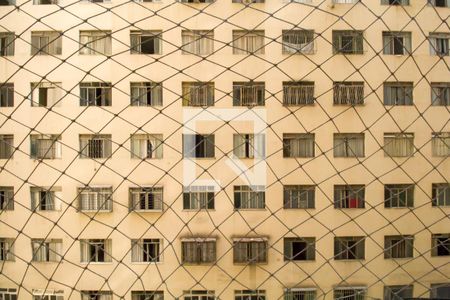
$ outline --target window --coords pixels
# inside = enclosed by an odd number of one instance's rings
[[[15,151],[14,144],[14,139],[13,135],[4,134],[0,134],[0,159],[9,159],[13,157],[14,149]]]
[[[357,105],[364,104],[364,82],[333,82],[333,104],[338,105]]]
[[[286,209],[291,209],[302,208],[306,209],[315,207],[315,185],[283,185],[284,192],[283,203],[283,207]]]
[[[384,289],[384,300],[400,300],[413,298],[413,285],[395,285],[393,286],[385,286]]]
[[[384,259],[393,258],[413,258],[413,235],[397,235],[395,236],[385,236],[384,241]]]
[[[32,31],[31,34],[31,55],[62,55],[62,32],[54,31]]]
[[[58,0],[33,0],[33,4],[36,5],[43,5],[58,4]]]
[[[235,290],[234,293],[235,295],[234,300],[266,300],[266,295],[265,290]]]
[[[413,82],[384,82],[384,105],[413,105]]]
[[[265,158],[265,134],[233,134],[233,154],[238,158]]]
[[[131,240],[132,253],[131,254],[131,262],[160,262],[161,260],[162,240],[160,239],[150,238],[152,239],[141,239],[137,240],[135,239]]]
[[[409,0],[381,0],[381,4],[384,5],[410,5]]]
[[[14,239],[6,238],[1,238],[0,236],[0,261],[15,261],[14,248]]]
[[[284,299],[287,300],[313,300],[317,299],[317,292],[315,288],[288,288],[290,289],[285,289],[284,295]]]
[[[429,39],[430,43],[430,55],[445,56],[446,56],[450,55],[449,46],[450,33],[430,33]]]
[[[265,186],[251,186],[243,185],[241,186],[234,186],[234,209],[265,209]]]
[[[149,82],[131,82],[130,84],[131,106],[163,106],[162,83]]]
[[[365,208],[365,185],[334,185],[334,208]]]
[[[233,54],[264,54],[264,30],[233,30]]]
[[[129,207],[130,211],[141,211],[139,212],[148,211],[163,211],[163,187],[134,187],[129,189],[129,202],[130,200]]]
[[[0,186],[0,211],[4,212],[10,210],[14,210],[14,187],[10,186]]]
[[[450,299],[450,283],[439,283],[437,284],[431,284],[430,289],[430,298],[435,299]],[[439,0],[435,0],[437,1]]]
[[[290,82],[283,82],[283,104],[287,106],[296,105],[307,105],[314,104],[315,99],[314,96],[314,82],[301,81],[299,82],[292,81]]]
[[[183,299],[186,300],[214,300],[215,298],[215,292],[211,290],[192,290],[190,291],[184,291],[183,294]]]
[[[413,207],[414,197],[414,185],[410,184],[388,184],[384,186],[384,204],[385,208],[404,207]]]
[[[161,159],[163,156],[163,134],[133,134],[130,139],[131,143],[131,158],[148,159]]]
[[[385,156],[394,157],[408,157],[413,155],[414,151],[414,133],[384,133],[384,150]]]
[[[215,154],[215,147],[214,136],[213,134],[209,135],[195,134],[183,134],[183,156],[191,158],[214,158]]]
[[[450,184],[446,183],[433,183],[432,186],[432,206],[450,206]]]
[[[182,100],[183,106],[214,106],[214,82],[182,82]]]
[[[61,209],[61,194],[62,190],[61,187],[52,187],[48,188],[42,187],[30,187],[31,201],[31,209],[34,211],[57,211]]]
[[[233,259],[234,263],[243,263],[247,264],[262,263],[267,263],[267,238],[238,238],[233,240]]]
[[[334,300],[363,300],[366,298],[366,294],[367,290],[366,287],[338,287],[334,288]]]
[[[111,252],[112,248],[112,243],[111,239],[80,239],[81,253],[81,263],[104,262],[112,262]]]
[[[216,261],[216,238],[191,238],[189,239],[182,239],[181,243],[182,245],[182,263],[192,264],[213,263]]]
[[[214,30],[182,30],[182,54],[208,55],[214,52]]]
[[[364,157],[364,133],[334,133],[334,157]]]
[[[162,40],[162,30],[154,31],[133,31],[133,29],[130,33],[130,50],[131,54],[162,54],[161,48]]]
[[[432,6],[439,7],[450,7],[450,0],[428,0],[428,3],[432,5]]]
[[[81,291],[81,300],[111,300],[113,299],[113,295],[112,292],[108,291]]]
[[[111,87],[111,83],[95,82],[81,82],[80,85],[80,106],[111,106],[112,104]]]
[[[30,158],[37,159],[57,159],[61,158],[61,146],[60,139],[61,141],[61,136],[57,134],[31,134],[30,137]]]
[[[13,107],[14,105],[14,84],[12,83],[0,83],[0,107]]]
[[[350,260],[365,259],[365,237],[334,237],[334,260]]]
[[[264,82],[233,82],[233,106],[265,106],[265,86]]]
[[[431,256],[450,256],[450,234],[432,234],[431,241],[432,239],[431,252]]]
[[[332,30],[333,48],[333,54],[363,54],[363,31],[347,30]]]
[[[144,291],[132,291],[131,294],[131,300],[164,300],[164,292],[162,291],[151,291],[148,290]]]
[[[9,300],[17,300],[17,289],[13,288],[0,288],[0,299]]]
[[[34,289],[32,290],[33,300],[64,300],[64,291],[62,290],[41,289],[40,289]]]
[[[315,237],[299,237],[297,238],[284,238],[284,261],[298,261],[315,260]]]
[[[62,252],[62,239],[53,239],[49,240],[39,239],[32,239],[31,242],[33,256],[32,259],[35,262],[59,262]]]
[[[79,210],[86,212],[112,212],[112,187],[81,187],[77,189],[79,205]]]
[[[449,106],[450,104],[450,83],[444,83],[446,82],[440,83],[432,82],[431,85],[431,104],[434,106]]]
[[[390,55],[405,55],[411,53],[411,32],[382,32],[383,42],[383,54]]]
[[[112,144],[111,135],[107,134],[102,134],[100,135],[80,135],[80,158],[92,158],[96,159],[103,158],[107,158],[111,156]]]
[[[288,157],[314,157],[315,153],[314,149],[315,143],[315,135],[312,133],[300,133],[298,134],[283,134],[283,157],[287,158]]]
[[[111,55],[111,31],[80,31],[80,47],[79,54],[84,55]]]
[[[60,101],[61,99],[61,95],[64,91],[61,86],[61,83],[40,82],[42,83],[31,83],[31,106],[36,107],[48,107],[59,106]]]
[[[191,186],[183,188],[183,209],[188,210],[210,209],[214,209],[214,186]]]
[[[0,56],[13,56],[14,54],[14,48],[15,34],[12,32],[0,32]],[[12,0],[3,0],[1,1],[0,2],[0,6],[5,3],[9,3],[9,1],[14,2],[16,1]]]
[[[314,30],[282,30],[282,54],[295,54],[297,53],[310,54],[314,53]]]
[[[432,133],[432,150],[433,156],[441,157],[445,157],[450,156],[450,132],[436,132]]]

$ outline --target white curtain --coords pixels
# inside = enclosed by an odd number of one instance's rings
[[[386,156],[397,157],[404,157],[413,155],[414,151],[414,134],[404,133],[406,134],[385,134],[384,139],[384,149]]]
[[[196,30],[192,31],[186,30],[182,30],[182,53],[186,54],[207,55],[213,53],[214,49],[214,33],[211,31]]]
[[[310,104],[314,103],[314,84],[292,83],[283,83],[283,104],[288,105],[303,105]]]
[[[450,132],[443,132],[441,133],[434,133],[432,139],[432,150],[433,156],[436,156],[445,157],[450,155]]]
[[[264,54],[264,31],[259,30],[255,31],[235,30],[233,32],[233,54],[246,54],[251,53],[260,54]]]

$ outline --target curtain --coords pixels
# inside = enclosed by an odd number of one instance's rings
[[[233,54],[247,54],[251,53],[258,54],[264,54],[264,31],[253,31],[237,30],[233,30]]]
[[[450,132],[444,132],[442,133],[433,133],[432,142],[432,148],[433,156],[444,157],[449,156],[450,154]]]
[[[193,30],[195,31],[182,30],[182,54],[186,54],[207,55],[213,53],[214,49],[214,44],[213,46],[214,38],[214,33],[211,31]]]
[[[290,82],[288,83],[283,83],[283,105],[299,105],[314,104],[314,84],[311,84]]]
[[[404,133],[406,134],[385,134],[384,139],[384,151],[387,156],[396,157],[404,157],[413,155],[414,151],[414,134]]]

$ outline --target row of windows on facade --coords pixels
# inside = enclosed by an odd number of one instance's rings
[[[182,54],[209,55],[214,53],[214,42],[220,44],[222,48],[227,47],[230,43],[214,39],[214,30],[182,30],[181,36],[182,40],[181,50]],[[316,53],[314,30],[297,29],[299,30],[283,30],[281,38],[282,54],[312,54]],[[132,30],[130,34],[130,54],[137,54],[162,55],[163,30]],[[80,47],[79,54],[84,55],[112,55],[112,32],[98,30],[80,31],[79,40]],[[265,30],[233,30],[232,42],[233,54],[265,54]],[[364,54],[364,30],[332,30],[332,42],[333,54]],[[57,31],[32,31],[31,36],[31,55],[62,55],[62,42],[63,32]],[[412,43],[411,32],[401,31],[383,31],[382,36],[383,48],[381,52],[386,55],[412,55]],[[440,32],[431,32],[428,37],[430,55],[445,56],[450,55],[449,47],[450,33]],[[0,32],[0,56],[14,56],[14,46],[16,38],[14,32]]]
[[[131,134],[130,139],[130,146],[128,150],[132,159],[163,159],[163,134]],[[315,157],[316,142],[314,133],[285,133],[282,137],[282,152],[284,158],[308,158]],[[244,159],[264,159],[266,155],[266,143],[265,134],[240,134],[233,134],[233,144],[232,155],[237,158]],[[79,139],[79,157],[83,159],[103,159],[112,157],[112,134],[80,134]],[[215,134],[182,134],[182,157],[187,158],[216,158]],[[30,134],[30,159],[62,159],[62,147],[61,136],[57,134]],[[333,133],[333,156],[337,158],[356,158],[365,156],[365,133]],[[383,152],[386,157],[411,157],[415,154],[414,139],[414,133],[384,133],[384,139]],[[450,157],[450,132],[432,133],[431,142],[432,157]],[[13,159],[15,151],[19,151],[14,146],[14,134],[0,134],[0,159]],[[220,151],[226,157],[227,152]]]
[[[113,186],[96,187],[77,188],[77,199],[73,205],[79,212],[113,212]],[[130,212],[161,212],[165,209],[162,185],[151,187],[130,187],[128,191],[128,208]],[[314,209],[316,205],[316,185],[283,185],[282,205],[283,209]],[[336,209],[361,209],[366,207],[366,200],[365,185],[359,184],[334,185],[334,196],[329,200]],[[182,199],[184,210],[215,210],[216,194],[213,186],[191,186],[183,188]],[[239,185],[233,187],[233,206],[235,210],[256,209],[266,209],[265,186],[257,186]],[[63,202],[62,195],[62,188],[58,186],[51,187],[30,187],[31,210],[40,212],[53,211],[60,211]],[[384,184],[384,201],[373,206],[384,206],[384,208],[414,208],[414,184]],[[433,183],[431,187],[431,205],[437,207],[450,207],[450,183]],[[14,186],[0,186],[0,212],[14,211]]]
[[[61,82],[42,82],[40,83],[31,83],[31,91],[28,96],[32,107],[58,107],[70,91],[63,90]],[[215,105],[215,82],[182,82],[182,90],[181,97],[183,106],[195,106],[206,107]],[[265,82],[251,81],[249,82],[233,82],[232,94],[233,106],[264,106],[266,98]],[[130,82],[130,106],[163,106],[163,83],[151,82]],[[316,100],[314,95],[315,83],[311,81],[284,81],[282,90],[283,94],[282,102],[286,106],[313,105]],[[108,82],[81,82],[79,88],[80,106],[112,106],[112,84]],[[342,82],[333,82],[333,105],[361,105],[365,103],[364,90],[364,81],[344,81]],[[413,96],[414,82],[383,82],[383,104],[389,106],[414,105]],[[431,106],[450,106],[450,82],[431,82]],[[0,83],[0,107],[14,107],[14,83]]]
[[[367,286],[348,286],[337,286],[333,288],[333,300],[361,300],[374,299],[367,295]],[[293,288],[285,288],[283,292],[283,297],[276,299],[293,300],[310,300],[323,299],[324,295],[320,293],[316,287],[295,287]],[[385,285],[383,289],[383,300],[394,300],[413,299],[413,285]],[[179,300],[208,300],[223,299],[223,296],[216,297],[215,290],[202,290],[196,289],[183,291],[182,296],[174,299]],[[47,288],[48,289],[35,289],[31,290],[33,300],[64,300],[64,290],[55,290]],[[234,300],[266,300],[266,290],[259,289],[257,290],[234,290]],[[100,290],[80,290],[81,300],[113,300],[114,298],[112,291]],[[131,291],[131,300],[164,300],[164,290],[143,290],[141,291]],[[450,283],[434,283],[430,285],[430,299],[450,299]],[[0,299],[7,300],[17,300],[17,288],[0,288]],[[125,299],[125,297],[120,297],[120,299]]]

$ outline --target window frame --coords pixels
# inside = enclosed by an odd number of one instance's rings
[[[383,82],[383,104],[386,106],[410,106],[414,105],[414,100],[413,96],[414,86],[413,82]]]
[[[191,210],[195,211],[204,210],[215,210],[215,195],[214,186],[184,186],[183,189],[183,210]]]
[[[217,257],[217,242],[216,238],[207,238],[198,237],[194,238],[181,238],[181,262],[184,264],[215,264]]]
[[[112,134],[80,134],[79,137],[80,144],[79,159],[109,159],[112,155]]]
[[[283,185],[283,209],[315,209],[315,185]],[[293,195],[294,192],[297,195]],[[296,199],[292,199],[294,196]],[[293,204],[296,203],[296,205]]]
[[[341,261],[365,260],[365,236],[334,236],[334,260]]]
[[[2,82],[4,83],[0,83],[0,107],[14,107],[14,83],[8,82]]]
[[[365,209],[365,185],[357,184],[345,184],[343,185],[334,185],[334,209]],[[352,198],[352,196],[355,197],[357,198]]]
[[[108,213],[113,211],[113,190],[112,186],[86,186],[84,187],[78,187],[77,189],[78,211],[86,213],[101,213],[103,212]],[[82,198],[87,196],[87,200]],[[102,198],[105,201],[101,202]],[[87,202],[87,207],[85,206]]]
[[[63,33],[60,31],[31,31],[31,44],[30,42],[31,49],[31,56],[37,56],[44,55],[55,56],[62,55],[62,39]]]
[[[263,237],[257,238],[233,238],[233,264],[245,264],[249,265],[256,264],[268,264],[268,239]],[[239,253],[239,251],[244,252],[246,253]]]
[[[62,159],[62,152],[61,135],[57,134],[30,134],[30,158],[35,160],[52,159]]]
[[[186,29],[181,31],[181,39],[182,43],[181,47],[181,54],[185,55],[208,56],[214,54],[214,41],[215,43],[214,34],[214,30],[190,30]]]
[[[415,188],[414,184],[384,184],[384,208],[405,208],[414,207],[414,198]],[[407,194],[404,196],[400,196],[405,193]],[[394,202],[391,200],[394,199]]]
[[[365,157],[365,133],[333,133],[333,156],[336,158],[356,158]],[[355,149],[352,149],[351,143],[355,143]],[[342,155],[341,153],[342,148]]]
[[[294,262],[309,261],[315,261],[316,243],[316,237],[284,237],[283,240],[284,249],[283,250],[284,261]],[[302,250],[294,254],[294,243],[298,243],[305,244]],[[302,257],[298,258],[299,254]]]
[[[356,55],[364,54],[364,34],[363,36],[364,31],[360,30],[333,30],[332,32],[333,50],[333,54]],[[344,38],[351,38],[348,41],[344,42]],[[349,45],[351,49],[347,49]]]
[[[383,144],[383,148],[384,156],[392,158],[409,157],[413,157],[415,150],[414,141],[415,133],[404,132],[406,133],[384,133],[383,139],[384,143]],[[403,143],[403,145],[396,145],[400,143]]]
[[[15,43],[16,37],[14,32],[0,32],[0,57],[5,56],[14,56],[15,54]],[[15,3],[15,0],[12,1]]]
[[[412,51],[412,33],[403,31],[382,31],[382,35],[383,55],[409,55]],[[401,46],[401,52],[399,48],[396,48]],[[401,37],[401,42],[399,41]]]
[[[352,106],[365,105],[364,85],[365,86],[363,81],[340,81],[342,82],[334,81],[333,84],[333,105],[348,105]]]
[[[163,150],[164,140],[162,134],[144,134],[136,133],[130,135],[130,149],[131,159],[139,159],[143,160],[150,159],[163,159]]]
[[[432,183],[432,205],[433,207],[444,206],[450,206],[450,183]],[[438,191],[438,189],[442,189],[441,188],[445,189],[442,191]],[[443,198],[439,197],[438,199],[438,196],[440,196],[443,195]]]
[[[314,30],[300,29],[295,29],[291,30],[282,30],[282,54],[315,54],[315,45]],[[297,43],[288,43],[296,39]],[[305,41],[303,43],[299,43],[299,40]]]
[[[100,55],[107,56],[111,55],[112,39],[111,34],[111,30],[79,30],[79,55]],[[96,49],[96,43],[104,39],[106,40],[103,43],[103,49]],[[86,42],[81,41],[86,38]]]
[[[10,134],[0,134],[0,159],[12,159],[14,156],[15,149],[14,144],[14,135]]]
[[[183,157],[193,159],[215,159],[215,134],[182,134],[183,153]],[[191,143],[193,147],[189,148]]]
[[[414,235],[385,235],[384,238],[384,259],[401,259],[405,258],[408,259],[414,257]],[[401,255],[400,252],[405,252]]]
[[[139,187],[129,187],[129,211],[140,212],[138,213],[147,212],[162,212],[164,209],[164,190],[163,186],[143,186]],[[142,209],[143,200],[145,204]],[[144,195],[145,199],[142,199],[142,195]],[[149,204],[154,203],[151,205]]]
[[[130,105],[134,107],[155,107],[163,105],[163,86],[161,82],[147,81],[149,82],[130,82]]]
[[[193,107],[207,107],[214,106],[215,102],[215,86],[214,82],[185,81],[182,81],[182,96],[181,94],[182,101],[182,107],[188,106]]]
[[[308,158],[315,157],[315,150],[316,146],[315,139],[315,133],[283,133],[283,158]],[[294,155],[292,150],[293,146],[296,146],[297,150],[299,150]],[[295,142],[297,144],[292,144]]]
[[[431,256],[434,257],[445,257],[450,256],[450,233],[437,233],[431,235]]]
[[[233,82],[233,106],[243,106],[250,107],[261,106],[265,106],[265,82],[261,81],[249,81],[247,82]]]
[[[233,55],[265,55],[265,30],[259,30],[255,29],[253,30],[232,30],[232,39]],[[242,47],[238,47],[238,43],[242,44]],[[257,44],[263,45],[258,48]]]
[[[163,247],[163,239],[159,238],[142,238],[138,239],[131,239],[131,263],[142,263],[146,264],[151,263],[159,263],[163,261],[162,257]]]
[[[265,186],[259,185],[251,185],[253,186],[245,185],[233,185],[233,194],[234,210],[266,210],[265,191]],[[245,204],[243,207],[243,203]]]
[[[432,82],[430,83],[431,91],[431,105],[434,106],[450,106],[450,82]]]
[[[97,263],[110,263],[113,261],[111,252],[112,248],[112,240],[108,238],[109,239],[80,239],[80,263],[96,264]],[[84,257],[85,254],[89,255],[89,257]],[[84,250],[83,247],[88,247]]]
[[[142,55],[162,55],[162,30],[130,30],[130,54],[135,55],[141,54]],[[149,52],[142,52],[142,46],[148,41],[142,41],[142,37],[147,38],[145,37],[151,38],[153,45],[153,53]]]
[[[31,239],[32,258],[32,262],[58,262],[61,260],[63,239]]]

